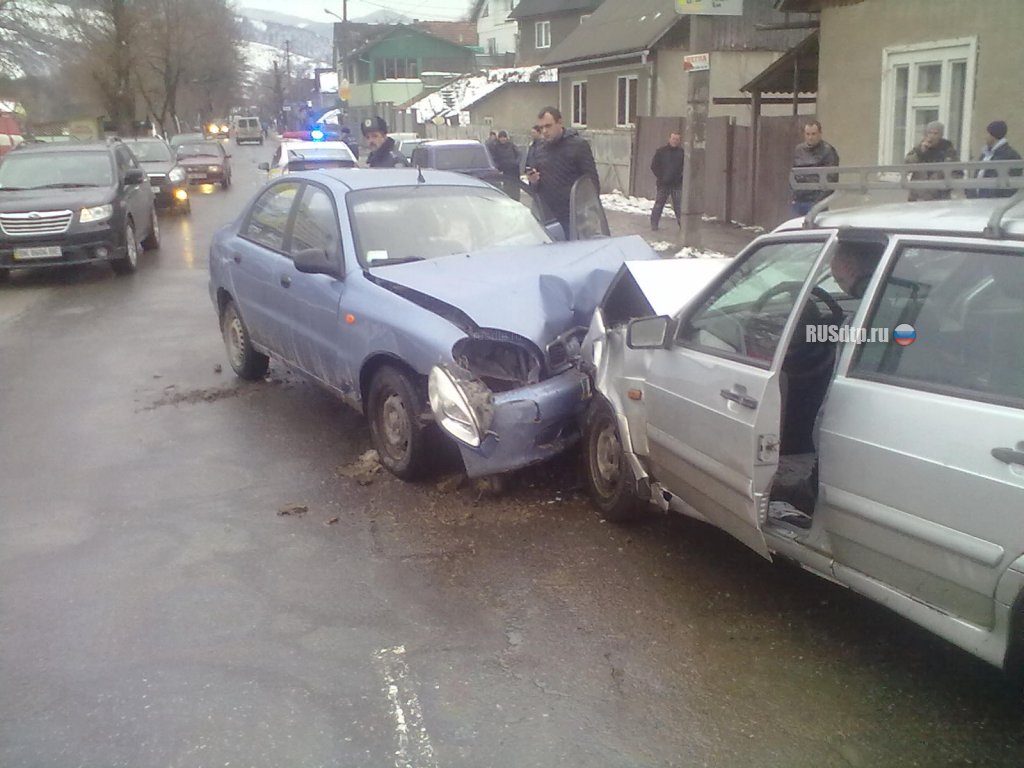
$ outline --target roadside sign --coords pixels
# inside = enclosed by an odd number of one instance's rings
[[[675,0],[675,9],[677,14],[718,15],[743,16],[743,0]]]
[[[705,71],[710,69],[710,53],[702,53],[683,56],[683,67],[686,72],[698,71]]]

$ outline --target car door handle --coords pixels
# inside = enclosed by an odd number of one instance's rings
[[[743,393],[722,389],[720,393],[722,397],[728,400],[750,409],[756,409],[758,405],[757,400]]]
[[[280,284],[286,288],[290,287],[292,281],[290,277],[286,275],[280,275]]]
[[[996,447],[991,450],[991,455],[998,460],[1007,464],[1018,464],[1024,466],[1024,451],[1020,451],[1004,447]]]

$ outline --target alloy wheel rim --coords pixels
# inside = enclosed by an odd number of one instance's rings
[[[134,229],[129,226],[127,232],[127,255],[129,263],[133,266],[137,265],[138,257],[138,244],[135,237]]]

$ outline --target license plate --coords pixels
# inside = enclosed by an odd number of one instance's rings
[[[207,178],[207,174],[203,173],[189,173],[187,177],[191,180],[204,180]]]
[[[48,247],[35,247],[15,249],[13,254],[14,260],[54,259],[62,256],[61,248],[57,246],[50,246]]]

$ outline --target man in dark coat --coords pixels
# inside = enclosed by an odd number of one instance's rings
[[[823,140],[821,123],[815,120],[804,124],[804,142],[795,146],[792,168],[811,167],[838,166],[840,162],[839,155],[833,146]],[[828,196],[829,192],[820,190],[794,190],[791,203],[793,216],[805,216],[814,204]],[[818,182],[817,175],[809,174],[795,177],[798,182]],[[829,175],[828,181],[838,181],[838,175]]]
[[[650,167],[656,179],[657,195],[651,214],[651,230],[657,230],[666,201],[671,197],[672,207],[677,219],[677,226],[681,226],[681,190],[683,177],[684,151],[681,145],[681,134],[677,131],[671,131],[667,144],[655,151]]]
[[[958,160],[958,154],[952,143],[947,139],[943,138],[944,130],[944,125],[937,120],[927,124],[924,136],[919,144],[909,151],[903,162],[908,164],[921,163],[954,162]],[[912,189],[909,194],[909,201],[950,199],[950,190],[918,190]],[[942,178],[942,173],[915,172],[910,175],[910,180]]]
[[[396,148],[394,140],[387,135],[388,129],[386,122],[380,116],[364,119],[361,125],[362,132],[372,150],[367,158],[367,163],[370,168],[384,168],[405,167],[409,166],[406,159]]]
[[[542,131],[544,142],[538,149],[532,169],[528,174],[528,179],[541,199],[561,224],[567,236],[569,232],[570,206],[570,193],[575,182],[582,177],[592,178],[597,190],[601,187],[593,155],[589,143],[574,130],[564,128],[561,111],[554,107],[545,107],[538,115],[538,125]]]
[[[494,164],[504,177],[502,181],[505,193],[514,199],[519,200],[520,153],[518,148],[511,141],[507,131],[502,130],[497,133],[497,140],[491,149],[491,153]]]
[[[1021,155],[1006,141],[1007,127],[1006,122],[999,120],[990,123],[987,127],[986,144],[977,160],[981,162],[1008,160],[1022,160]],[[992,198],[1011,197],[1016,190],[1011,189],[981,189],[968,191],[968,196],[982,198]],[[995,170],[979,172],[978,176],[993,177],[997,175]],[[1020,170],[1009,172],[1013,176],[1021,175]]]
[[[357,142],[352,138],[350,130],[348,126],[341,126],[340,131],[340,137],[342,142],[349,148],[356,160],[359,160],[359,147]]]
[[[536,154],[543,142],[543,135],[539,125],[533,125],[530,130],[530,134],[531,142],[527,150],[524,170],[534,167]]]

